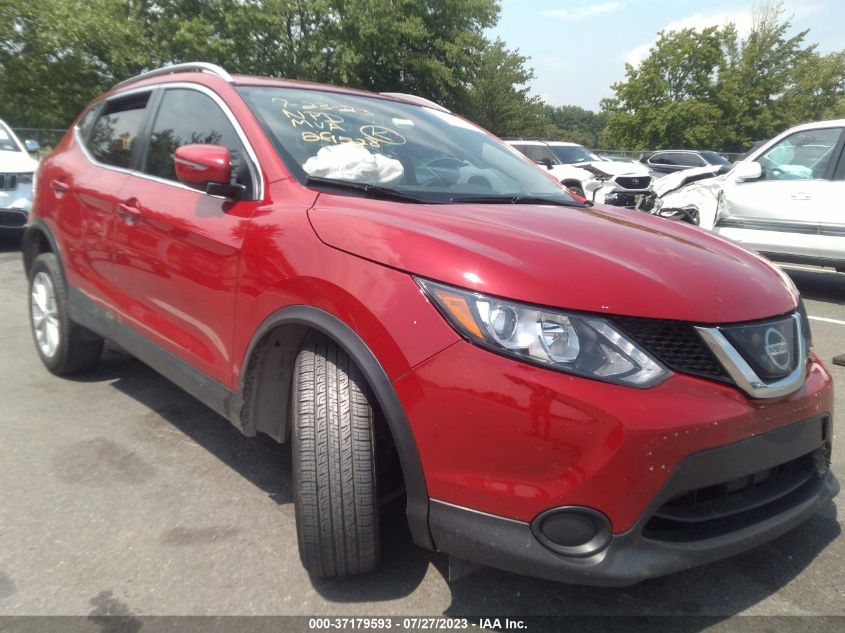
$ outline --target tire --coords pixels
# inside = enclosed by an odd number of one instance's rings
[[[34,260],[30,269],[28,299],[31,331],[36,350],[42,362],[50,372],[62,376],[88,371],[97,365],[103,349],[103,339],[72,321],[69,316],[67,289],[56,256],[52,253],[43,253]]]
[[[370,390],[362,374],[345,352],[332,342],[322,339],[309,342],[299,351],[295,366],[292,411],[293,492],[300,557],[305,568],[312,576],[326,578],[349,576],[370,571],[376,567],[380,552],[378,528],[378,501],[376,479],[374,416]]]

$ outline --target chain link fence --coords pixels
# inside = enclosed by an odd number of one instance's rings
[[[13,132],[23,141],[31,139],[37,141],[41,147],[41,154],[45,153],[55,147],[66,132],[66,129],[30,128],[19,127],[17,128],[12,128]]]

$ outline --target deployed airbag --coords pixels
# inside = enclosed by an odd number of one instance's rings
[[[390,183],[398,180],[404,175],[404,168],[398,160],[392,159],[380,154],[373,154],[365,148],[354,143],[342,143],[321,148],[316,155],[308,159],[303,165],[303,169],[311,176],[360,182],[377,183]]]

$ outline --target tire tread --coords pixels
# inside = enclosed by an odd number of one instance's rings
[[[345,352],[331,341],[316,340],[305,344],[296,361],[293,410],[294,434],[294,488],[300,556],[307,570],[316,577],[338,577],[364,573],[375,568],[379,558],[378,521],[373,424],[373,414],[368,386],[361,373]]]

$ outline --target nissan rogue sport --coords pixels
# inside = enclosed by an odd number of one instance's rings
[[[216,66],[196,62],[153,71],[120,84],[90,104],[38,170],[33,217],[22,244],[35,349],[48,369],[59,376],[88,370],[98,362],[105,339],[113,341],[226,417],[247,437],[261,432],[291,445],[296,523],[301,560],[312,576],[343,576],[374,570],[379,559],[379,511],[385,501],[403,494],[413,541],[463,560],[563,582],[620,586],[729,556],[779,536],[810,517],[839,491],[829,467],[832,432],[832,378],[812,350],[807,316],[793,282],[766,260],[716,236],[634,211],[577,203],[557,182],[487,132],[426,99],[275,79],[230,75]]]

